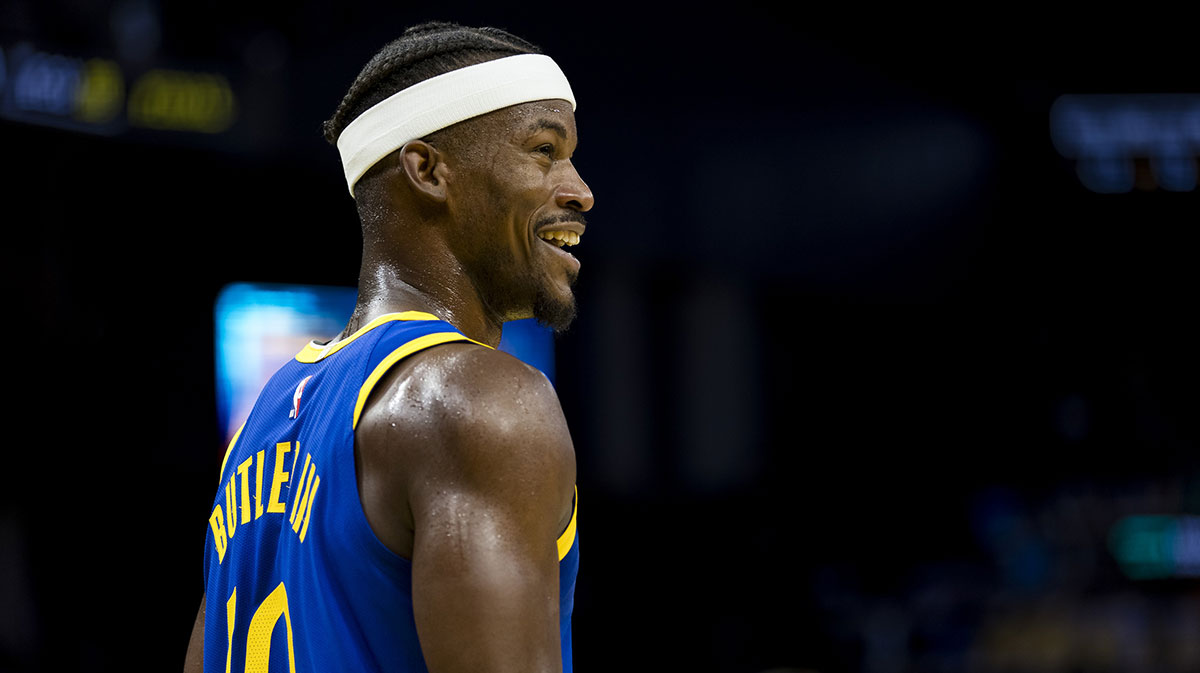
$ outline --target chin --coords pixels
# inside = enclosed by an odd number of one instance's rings
[[[576,314],[576,305],[573,299],[566,301],[557,300],[546,302],[539,302],[534,308],[534,316],[538,323],[553,330],[557,333],[565,332],[573,321]]]
[[[573,292],[568,288],[559,293],[552,294],[544,289],[536,294],[533,310],[534,317],[540,325],[553,329],[557,334],[566,331],[576,316],[576,302]]]

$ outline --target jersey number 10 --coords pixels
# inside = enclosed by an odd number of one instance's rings
[[[289,672],[295,673],[296,669],[294,656],[293,633],[285,586],[282,581],[262,602],[252,616],[247,634],[246,649],[246,658],[244,668],[245,673],[267,673],[270,656],[271,636],[280,617],[284,618],[286,626]],[[235,626],[237,591],[236,586],[226,604],[228,644],[226,662],[226,673],[231,673],[232,649]]]

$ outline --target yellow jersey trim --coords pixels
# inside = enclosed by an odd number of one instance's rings
[[[332,344],[320,345],[310,342],[294,358],[301,363],[314,363],[331,355],[374,328],[385,323],[397,320],[440,320],[435,316],[426,312],[416,311],[407,311],[396,313],[390,313],[379,316],[360,328],[347,338]]]
[[[558,559],[561,562],[570,551],[574,544],[576,538],[576,534],[578,503],[578,489],[576,485],[575,491],[572,516],[566,529],[557,541]]]
[[[438,332],[416,338],[404,344],[393,351],[379,363],[366,380],[361,387],[354,410],[352,428],[356,429],[360,417],[368,397],[376,384],[396,362],[420,350],[444,343],[459,341],[466,341],[490,347],[473,340],[457,332]]]
[[[220,480],[223,480],[223,474],[230,456],[233,452],[234,447],[239,437],[245,426],[245,421],[235,433],[228,446],[222,462],[220,473]]]

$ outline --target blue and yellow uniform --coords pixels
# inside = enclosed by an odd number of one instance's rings
[[[271,378],[227,452],[209,523],[205,557],[206,597],[204,656],[205,671],[426,671],[413,617],[410,562],[387,549],[372,532],[359,502],[354,463],[354,430],[370,392],[392,366],[409,355],[438,344],[469,340],[451,325],[425,313],[409,312],[383,315],[340,342],[325,347],[310,344]],[[560,565],[560,625],[564,671],[571,671],[571,617],[578,558],[574,515],[558,542]]]

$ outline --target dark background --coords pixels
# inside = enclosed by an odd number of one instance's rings
[[[579,320],[558,342],[557,385],[578,451],[582,564],[575,616],[576,670],[833,671],[1200,671],[1199,585],[1182,570],[1154,580],[1131,580],[1109,551],[1110,530],[1123,515],[1200,515],[1194,301],[1198,193],[1156,189],[1145,156],[1137,160],[1138,188],[1122,195],[1089,192],[1050,141],[1049,108],[1062,93],[1197,93],[1194,36],[1182,16],[1051,14],[1045,9],[916,14],[746,2],[720,6],[454,4],[435,10],[384,2],[3,1],[0,40],[10,70],[19,44],[74,58],[111,58],[130,77],[154,67],[224,74],[238,98],[237,122],[222,134],[78,127],[9,112],[0,125],[9,375],[3,388],[8,434],[0,522],[0,671],[177,669],[203,588],[202,546],[222,449],[214,396],[213,300],[230,281],[355,285],[360,237],[336,156],[318,130],[368,57],[410,23],[436,18],[504,27],[544,47],[572,78],[581,140],[574,162],[597,196],[580,256]]]

